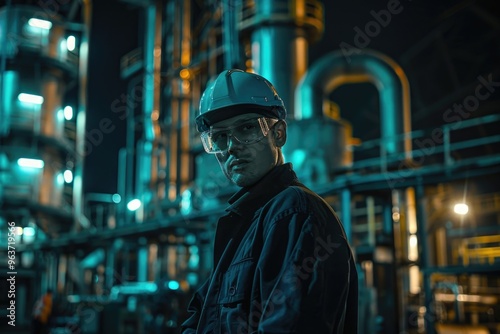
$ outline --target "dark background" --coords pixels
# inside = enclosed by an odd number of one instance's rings
[[[371,37],[366,47],[386,54],[401,65],[410,82],[412,101],[412,129],[429,128],[443,123],[443,112],[455,102],[461,102],[478,84],[477,77],[492,73],[498,78],[500,51],[499,45],[500,15],[498,1],[454,1],[402,0],[397,7],[400,12],[391,16],[390,23],[375,36]],[[126,82],[120,78],[120,58],[140,45],[142,39],[139,34],[140,18],[139,11],[126,3],[115,1],[93,1],[93,16],[90,43],[87,119],[87,132],[99,126],[99,121],[105,117],[111,119],[116,128],[112,133],[104,135],[103,142],[94,148],[86,158],[84,174],[85,192],[116,193],[118,162],[118,150],[125,145],[125,120],[121,120],[111,109],[112,103],[126,93]],[[374,20],[373,11],[387,10],[388,5],[395,5],[397,1],[352,0],[348,1],[324,1],[325,13],[325,31],[321,40],[309,47],[309,64],[328,52],[340,49],[342,41],[356,48],[356,27],[365,32],[365,25]],[[352,85],[341,86],[331,96],[340,105],[342,117],[354,124],[354,136],[364,140],[376,138],[380,135],[379,128],[378,97],[374,86],[362,83],[353,89]],[[484,102],[472,117],[480,116],[498,110],[498,91],[496,97]]]

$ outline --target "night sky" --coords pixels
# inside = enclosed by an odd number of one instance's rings
[[[111,132],[104,134],[101,143],[97,145],[91,144],[86,157],[84,171],[84,192],[90,192],[115,193],[117,188],[118,150],[125,145],[125,121],[119,118],[120,114],[112,111],[112,102],[127,93],[126,81],[120,78],[120,60],[122,56],[138,47],[138,11],[130,8],[126,5],[117,1],[94,1],[89,52],[88,97],[86,130],[87,134],[94,129],[99,129],[99,122],[104,118],[109,118],[113,124],[109,127],[115,129]],[[95,143],[99,142],[96,136]]]

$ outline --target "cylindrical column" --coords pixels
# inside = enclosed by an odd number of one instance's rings
[[[294,103],[293,95],[296,85],[307,69],[307,59],[308,43],[319,39],[323,31],[323,8],[320,2],[313,0],[265,0],[253,1],[247,0],[244,5],[240,29],[244,34],[250,33],[250,37],[252,56],[252,65],[253,71],[265,77],[272,82],[286,106],[290,115],[293,115]]]
[[[287,109],[291,111],[294,109],[293,102],[294,104],[293,94],[297,83],[305,72],[307,65],[307,55],[308,43],[302,30],[293,26],[262,26],[252,32],[251,39],[251,44],[253,67],[254,71],[268,79],[273,84],[283,100]]]

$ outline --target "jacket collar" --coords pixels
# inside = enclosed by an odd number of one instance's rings
[[[244,187],[232,196],[228,201],[229,205],[226,209],[226,211],[235,213],[243,217],[248,217],[248,215],[253,214],[259,208],[284,189],[294,183],[298,182],[297,176],[293,170],[291,163],[286,163],[275,167],[268,172],[262,179],[255,184],[249,187]]]

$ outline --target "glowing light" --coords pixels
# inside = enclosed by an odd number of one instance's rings
[[[71,183],[73,180],[73,175],[72,171],[68,169],[69,170],[64,171],[63,177],[64,175],[64,181],[67,183]]]
[[[40,169],[44,167],[44,161],[39,159],[20,158],[17,162],[20,167],[36,168]]]
[[[132,199],[127,205],[128,210],[133,211],[135,211],[140,208],[141,204],[142,204],[140,200],[138,199]]]
[[[463,215],[467,214],[469,210],[468,205],[464,203],[456,203],[454,207],[454,212],[458,214]]]
[[[50,21],[33,18],[29,19],[28,23],[30,26],[42,29],[46,29],[47,30],[51,29],[52,25],[52,24]]]
[[[66,106],[64,109],[63,114],[64,112],[64,118],[69,121],[70,120],[73,118],[73,108],[70,106]]]
[[[400,216],[399,212],[394,212],[392,215],[392,217],[393,221],[398,222],[399,222],[400,218]]]
[[[62,185],[64,182],[64,178],[62,173],[58,173],[56,179],[58,185]]]
[[[16,235],[20,236],[21,235],[23,234],[23,228],[18,226],[17,228],[16,226]]]
[[[417,236],[415,235],[410,235],[409,243],[411,247],[416,247],[418,244]]]
[[[121,196],[118,194],[116,193],[112,195],[112,201],[115,203],[120,203],[121,201]]]
[[[180,285],[177,281],[173,281],[173,280],[168,282],[168,288],[172,290],[178,290],[180,286]]]
[[[31,237],[35,235],[35,229],[32,227],[25,227],[23,231],[24,236],[27,237]]]
[[[42,96],[30,94],[22,93],[18,95],[18,100],[25,103],[37,104],[41,105],[44,101],[44,99]]]
[[[418,241],[417,236],[413,234],[409,236],[408,255],[408,259],[411,261],[417,261],[418,259]]]
[[[76,45],[76,40],[75,36],[71,36],[73,35],[69,36],[68,35],[67,42],[67,48],[69,51],[73,51],[75,49]]]
[[[189,70],[187,69],[182,69],[179,74],[182,79],[186,79],[185,80],[190,78],[191,74]]]

